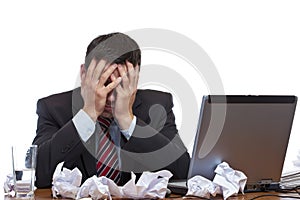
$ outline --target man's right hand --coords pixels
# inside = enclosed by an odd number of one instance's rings
[[[102,60],[101,59],[98,63],[94,58],[87,69],[83,66],[81,69],[81,94],[84,101],[84,105],[83,110],[90,116],[93,121],[96,121],[98,116],[103,113],[106,102],[107,96],[112,90],[116,88],[121,81],[121,76],[111,82],[107,85],[104,84],[109,80],[110,76],[117,67],[116,63],[111,65],[106,68],[106,61]]]

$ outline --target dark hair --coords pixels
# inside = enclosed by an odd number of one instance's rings
[[[87,48],[85,60],[85,65],[87,69],[92,59],[94,58],[98,61],[103,59],[110,64],[114,63],[119,64],[124,64],[126,60],[127,60],[135,66],[138,64],[140,67],[141,61],[141,52],[139,47],[137,43],[131,38],[127,35],[119,32],[107,34],[105,35],[101,35],[96,38],[89,44]]]

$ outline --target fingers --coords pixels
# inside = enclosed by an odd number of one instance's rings
[[[135,69],[132,64],[128,61],[126,61],[126,63],[122,65],[120,63],[118,66],[118,71],[120,75],[122,78],[122,82],[123,88],[131,87],[135,87],[137,84],[138,76],[139,72],[139,68]]]
[[[103,86],[104,84],[108,79],[111,73],[115,70],[117,66],[115,65],[109,65],[105,71],[104,70],[107,65],[106,61],[102,59],[98,62],[94,59],[93,59],[90,64],[88,68],[86,73],[83,73],[83,77],[81,77],[87,79],[85,80],[90,80],[95,83],[98,83]]]
[[[129,80],[130,81],[128,78],[126,66],[124,65],[119,64],[118,67],[118,71],[120,75],[121,78],[122,76],[122,84],[123,88],[128,88],[129,84]]]
[[[94,59],[93,58],[89,66],[86,70],[82,70],[81,76],[82,84],[86,85],[87,84],[92,86],[96,86],[100,75],[102,72],[106,64],[107,63],[103,60],[101,60],[98,62]]]
[[[134,64],[132,64],[128,61],[126,61],[126,63],[128,70],[128,74],[130,81],[132,87],[136,87],[137,86],[139,71],[139,67],[137,64],[134,69],[133,65]]]
[[[105,60],[101,60],[98,62],[94,59],[93,58],[86,72],[81,74],[82,81],[83,80],[90,80],[95,83],[97,83],[101,86],[103,86],[107,81],[116,68],[118,68],[118,71],[120,75],[121,78],[122,76],[123,83],[125,87],[132,84],[132,83],[137,84],[138,79],[139,75],[139,67],[137,64],[134,68],[133,65],[128,61],[126,61],[126,63],[122,65],[120,64],[113,64],[107,67],[107,64]]]
[[[129,72],[131,70],[134,69],[133,65],[128,61],[126,59],[126,65],[128,69]]]
[[[85,77],[86,79],[91,80],[93,76],[94,71],[96,66],[97,61],[94,59],[93,58],[89,66],[88,67]]]
[[[103,69],[104,69],[106,65],[106,61],[102,60],[100,60],[96,65],[96,67],[94,67],[94,71],[93,71],[91,79],[92,79],[92,81],[96,82],[98,81],[100,76],[103,71]]]
[[[134,89],[138,88],[137,87],[139,76],[139,67],[138,63],[134,68],[133,64],[128,61],[126,61],[126,63],[128,71],[128,75],[130,82],[130,86]]]
[[[101,74],[101,75],[99,79],[99,83],[97,84],[101,87],[104,86],[104,85],[107,81],[111,75],[117,67],[117,65],[115,64],[111,65]]]
[[[135,78],[135,84],[137,88],[139,78],[140,66],[137,64],[134,70]]]
[[[109,94],[107,93],[109,93],[119,85],[122,80],[122,78],[120,77],[116,78],[115,76],[114,79],[114,80],[105,87],[104,88],[105,93]],[[113,73],[112,76],[114,76]]]
[[[118,86],[122,80],[122,78],[120,77],[117,78],[113,73],[117,66],[118,65],[115,64],[108,66],[108,68],[101,74],[98,85],[98,89],[103,91],[106,94],[110,93],[110,92]],[[106,86],[105,84],[110,77],[110,81]]]
[[[97,90],[101,89],[102,90],[106,93],[108,93],[117,87],[120,87],[127,90],[127,89],[132,90],[136,90],[138,81],[139,71],[139,66],[133,67],[133,65],[128,61],[127,60],[125,64],[114,64],[107,66],[105,61],[101,59],[98,63],[93,59],[86,74],[81,74],[87,79],[89,79],[93,81],[91,82],[97,83]],[[115,76],[114,72],[116,68],[120,77],[116,77],[117,73]],[[122,86],[120,83],[122,80]]]
[[[122,64],[118,64],[118,71],[121,77],[123,77],[127,75],[127,72],[126,65]]]
[[[96,92],[103,95],[100,96],[105,96],[117,86],[121,81],[121,77],[119,78],[114,78],[109,84],[105,85],[106,83],[110,81],[109,79],[112,74],[117,67],[117,64],[107,65],[106,61],[101,59],[98,63],[95,59],[92,59],[92,60],[87,70],[82,70],[81,77],[82,82],[82,86],[89,87],[93,90],[94,90],[98,91]]]

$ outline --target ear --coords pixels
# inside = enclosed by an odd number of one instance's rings
[[[84,64],[81,64],[80,69],[80,76],[82,80],[83,75],[86,74],[86,68]]]

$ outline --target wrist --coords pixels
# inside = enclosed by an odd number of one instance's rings
[[[133,114],[128,113],[127,115],[121,116],[116,117],[116,120],[120,129],[122,130],[126,130],[129,129],[130,126],[134,117]]]
[[[95,111],[96,110],[85,108],[87,107],[83,107],[82,111],[83,110],[95,123],[96,121],[98,117],[98,116]]]

